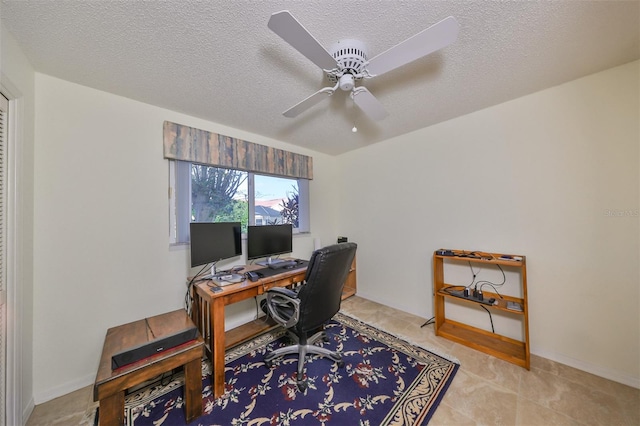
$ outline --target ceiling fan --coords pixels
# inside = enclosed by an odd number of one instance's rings
[[[350,95],[356,105],[371,119],[377,121],[384,119],[389,114],[383,106],[365,86],[355,86],[360,80],[374,77],[380,75],[409,63],[445,47],[456,40],[459,29],[458,23],[454,17],[450,16],[370,59],[363,42],[352,39],[340,40],[327,50],[309,33],[289,11],[285,10],[272,14],[268,22],[268,28],[270,29],[324,71],[332,85],[321,89],[284,112],[283,116],[293,118],[335,93],[338,88],[344,91],[350,91]]]

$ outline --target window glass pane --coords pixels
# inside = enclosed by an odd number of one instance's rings
[[[191,222],[241,222],[245,232],[248,221],[248,201],[247,172],[235,170],[192,164],[191,171]]]
[[[169,188],[170,244],[182,244],[189,243],[189,222],[207,222],[237,221],[242,223],[242,231],[245,235],[248,224],[260,225],[290,223],[294,224],[294,232],[309,232],[309,180],[274,177],[236,170],[200,165],[179,161],[169,161]]]
[[[295,229],[299,227],[299,193],[298,180],[285,178],[260,175],[254,175],[255,195],[255,213],[254,217],[256,225],[261,225],[291,223]]]

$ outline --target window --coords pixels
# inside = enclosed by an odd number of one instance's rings
[[[181,161],[169,161],[170,173],[170,244],[189,243],[189,222],[219,222],[236,221],[241,222],[245,234],[247,225],[259,225],[291,223],[296,233],[309,231],[309,213],[308,180],[271,176],[238,170],[204,165]]]

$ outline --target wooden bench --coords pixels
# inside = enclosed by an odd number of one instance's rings
[[[102,426],[122,426],[124,422],[124,399],[126,389],[130,388],[181,366],[184,368],[184,381],[185,417],[188,423],[202,414],[202,389],[201,366],[204,345],[203,338],[199,335],[193,340],[116,369],[112,371],[112,356],[125,350],[142,345],[150,341],[173,335],[194,325],[185,311],[181,309],[108,329],[105,339],[99,367],[94,386],[94,401],[99,401],[99,421]]]

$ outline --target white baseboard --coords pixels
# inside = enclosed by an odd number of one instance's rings
[[[640,389],[640,378],[627,375],[619,371],[586,362],[560,354],[539,349],[540,348],[531,348],[531,353],[536,355],[586,372],[610,380],[629,386]]]
[[[404,306],[393,303],[393,304],[388,301],[390,300],[382,300],[379,298],[359,290],[356,292],[356,296],[393,308],[398,310],[418,316],[424,316],[424,314],[417,313],[412,311],[408,306]],[[424,320],[428,319],[426,316]]]
[[[27,422],[35,407],[35,403],[33,399],[34,398],[31,398],[28,403],[25,407],[22,413],[22,423],[20,424],[26,425]]]
[[[612,369],[589,363],[553,352],[548,351],[538,348],[531,348],[531,353],[536,355],[586,372],[607,379],[629,386],[640,389],[640,377],[633,377]],[[411,312],[401,306],[396,306],[392,305],[387,301],[380,300],[374,296],[368,294],[364,292],[358,291],[357,295],[362,298],[386,305],[407,312]]]
[[[36,405],[42,404],[51,400],[70,393],[85,387],[91,385],[95,382],[95,374],[91,374],[81,378],[68,382],[62,384],[58,386],[40,391],[34,392],[33,401],[34,399]]]

